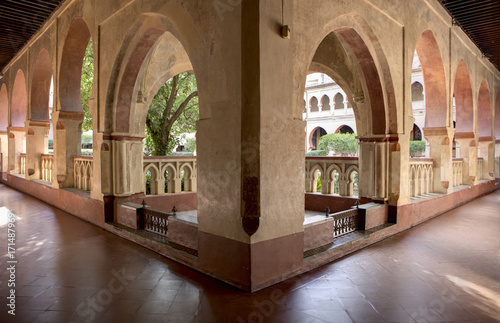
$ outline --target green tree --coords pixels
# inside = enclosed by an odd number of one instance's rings
[[[355,138],[357,134],[341,133],[323,135],[320,139],[319,145],[320,149],[328,151],[332,151],[336,154],[340,154],[342,156],[349,156],[356,155],[359,149],[358,140]]]
[[[196,150],[196,138],[187,138],[186,140],[185,149],[190,152],[194,153]]]
[[[425,141],[410,141],[410,155],[411,157],[415,157],[417,155],[421,155],[425,150]]]
[[[187,72],[175,76],[161,87],[153,99],[147,115],[145,132],[147,137],[145,141],[146,147],[153,150],[151,155],[158,156],[165,156],[175,148],[179,143],[183,133],[191,133],[196,131],[196,122],[199,118],[198,99],[198,95],[195,75]]]
[[[88,103],[92,90],[93,81],[94,77],[94,57],[92,43],[92,39],[90,39],[87,46],[84,57],[82,69],[81,86],[81,100],[84,113],[84,120],[82,124],[82,131],[84,132],[92,130],[92,117],[89,111],[89,107]]]

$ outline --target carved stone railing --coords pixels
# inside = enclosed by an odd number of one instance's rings
[[[358,157],[306,157],[305,166],[305,192],[317,192],[317,186],[318,178],[320,178],[322,194],[338,194],[342,196],[353,196],[356,192],[356,184],[355,173],[359,174],[358,161]]]
[[[20,165],[19,174],[25,175],[26,161],[26,153],[21,153],[20,156]]]
[[[458,158],[454,158],[456,159],[453,159],[452,168],[453,166],[453,187],[458,186],[463,184],[463,159]]]
[[[355,231],[357,228],[358,208],[354,208],[349,210],[339,212],[329,215],[334,218],[334,237],[339,236],[351,232]]]
[[[410,193],[411,197],[419,196],[433,192],[433,159],[427,158],[411,158],[409,165]]]
[[[41,171],[42,169],[41,175],[41,179],[45,181],[52,182],[53,177],[53,170],[54,156],[50,154],[42,154],[41,159]]]
[[[197,190],[197,164],[196,157],[184,156],[158,156],[156,157],[143,157],[143,166],[144,190],[147,194],[154,195],[161,195],[167,193],[196,192]],[[149,183],[148,183],[146,174],[149,176]]]
[[[92,186],[93,166],[93,157],[75,156],[74,159],[74,187],[86,191],[90,191]]]

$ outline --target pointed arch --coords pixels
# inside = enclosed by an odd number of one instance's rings
[[[33,74],[31,82],[31,92],[30,96],[31,102],[30,120],[45,121],[49,121],[49,103],[52,74],[52,65],[49,53],[45,48],[42,48],[39,53],[35,62]]]
[[[24,72],[20,68],[16,75],[12,92],[11,105],[11,126],[14,127],[24,128],[27,114],[27,99],[26,80]]]
[[[67,112],[83,112],[81,97],[81,77],[84,57],[86,48],[91,37],[91,34],[87,24],[83,18],[75,18],[69,28],[66,36],[61,58],[59,78],[59,95],[61,110]]]
[[[191,48],[185,43],[184,33],[191,33],[180,29],[173,19],[162,14],[148,13],[142,15],[138,21],[131,27],[120,50],[119,56],[115,63],[107,96],[107,102],[105,120],[106,128],[110,131],[115,131],[143,136],[147,112],[149,104],[160,87],[167,81],[177,74],[184,72],[192,72],[196,75],[196,68],[192,63],[191,56],[187,49]],[[189,22],[180,27],[190,26]],[[131,120],[139,120],[142,122],[131,122]]]
[[[398,119],[394,87],[388,62],[377,38],[370,26],[362,16],[356,13],[349,13],[338,17],[325,26],[325,32],[317,43],[315,51],[312,55],[309,70],[325,73],[332,78],[342,87],[353,107],[356,119],[356,126],[361,134],[378,134],[397,133]]]
[[[479,137],[492,137],[492,112],[490,94],[488,83],[484,78],[480,86],[479,90],[478,99],[478,129]]]
[[[310,112],[317,112],[319,111],[318,102],[318,98],[317,100],[316,96],[312,96],[309,102],[310,108]]]
[[[425,105],[426,109],[425,120],[425,127],[447,127],[447,115],[446,82],[444,67],[441,53],[434,35],[431,30],[426,30],[421,35],[416,45],[416,49],[422,68],[425,90]]]
[[[458,66],[455,78],[454,89],[456,112],[456,133],[473,133],[473,96],[470,75],[468,67],[464,60],[461,60]]]

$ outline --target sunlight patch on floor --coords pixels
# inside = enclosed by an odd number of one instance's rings
[[[0,207],[0,227],[3,227],[7,225],[9,221],[9,219],[13,213],[7,208],[5,207]],[[17,216],[13,215],[16,217],[16,222],[20,220],[21,220],[21,218]]]

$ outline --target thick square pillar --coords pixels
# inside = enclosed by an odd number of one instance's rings
[[[431,128],[423,128],[424,135],[430,146],[430,151],[429,155],[433,160],[433,193],[441,193],[445,194],[453,192],[453,187],[452,148],[453,128],[445,127],[435,127]]]
[[[477,160],[478,154],[476,134],[472,133],[455,133],[455,139],[457,143],[460,148],[460,153],[459,157],[463,159],[462,179],[463,185],[476,185],[478,181],[477,170]]]
[[[9,143],[8,134],[5,130],[5,132],[0,132],[0,153],[2,156],[0,163],[0,176],[8,172],[8,151]]]
[[[482,179],[490,180],[495,178],[494,171],[494,167],[495,147],[494,142],[492,137],[480,137],[478,144],[478,157],[483,158],[482,174]]]
[[[26,179],[41,179],[41,158],[42,154],[46,153],[48,148],[47,145],[47,140],[48,134],[50,130],[50,122],[32,121],[26,121],[26,130],[27,128],[26,137]]]
[[[9,139],[8,144],[8,173],[19,174],[21,173],[20,165],[21,155],[24,151],[24,141],[26,133],[24,128],[18,127],[8,127],[8,135]]]
[[[281,30],[275,23],[281,19],[283,11],[281,1],[245,0],[221,21],[214,21],[214,32],[220,36],[221,47],[231,55],[224,56],[224,64],[216,67],[223,70],[223,79],[217,74],[208,75],[210,84],[223,84],[223,88],[212,91],[210,101],[211,118],[200,118],[197,135],[198,145],[198,179],[199,261],[204,270],[217,277],[243,289],[253,291],[263,288],[292,276],[303,265],[304,181],[305,153],[303,145],[305,124],[302,118],[301,100],[294,100],[292,41],[281,37]],[[290,18],[292,6],[286,6],[285,15]]]
[[[81,155],[81,136],[82,132],[81,127],[83,121],[84,115],[83,113],[73,112],[67,112],[57,111],[52,113],[52,120],[54,129],[54,161],[56,165],[55,174],[57,176],[53,176],[53,187],[62,188],[66,187],[70,188],[74,187],[74,157]]]

